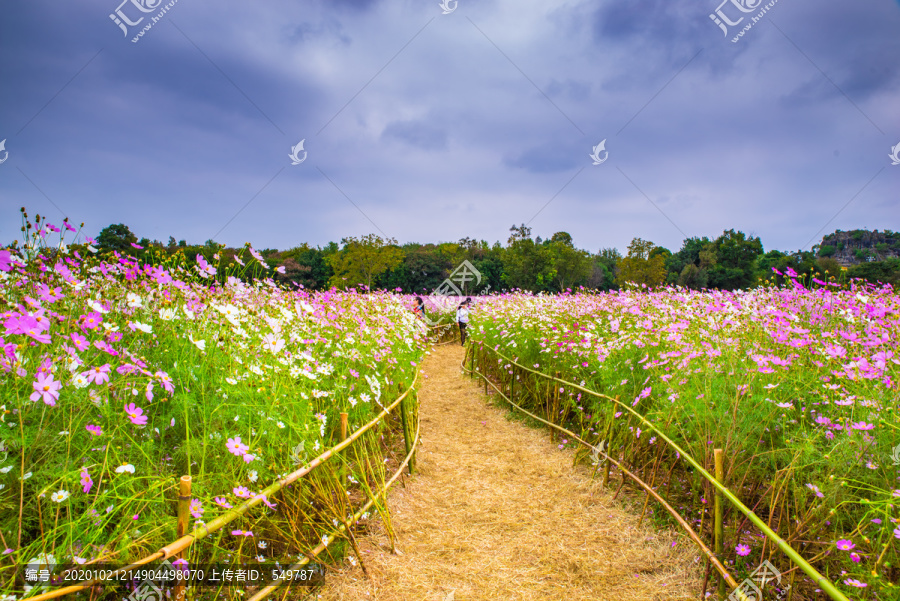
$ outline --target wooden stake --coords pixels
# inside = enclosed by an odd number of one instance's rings
[[[723,560],[723,549],[724,545],[723,536],[723,499],[720,491],[716,488],[714,500],[714,551],[717,558],[721,561]],[[722,449],[714,449],[715,477],[720,484],[724,485],[724,455]],[[724,577],[719,573],[717,588],[719,601],[724,601],[726,597],[726,591]]]
[[[189,528],[190,510],[192,480],[191,476],[185,475],[180,478],[179,485],[179,492],[177,510],[177,534],[178,538],[184,537]],[[174,601],[183,601],[185,597],[185,585],[181,583],[175,586],[174,591]],[[174,555],[176,559],[181,559],[184,553],[180,552]]]
[[[340,443],[346,440],[348,433],[348,413],[344,412],[340,412]],[[346,482],[347,468],[346,461],[342,461],[342,464],[339,470],[339,473],[342,487],[346,486]],[[345,459],[346,457],[342,451],[341,455],[342,455],[341,459]]]

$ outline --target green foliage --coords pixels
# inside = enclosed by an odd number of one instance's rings
[[[116,251],[123,253],[132,253],[135,249],[130,245],[137,242],[137,238],[125,224],[111,224],[102,230],[97,237],[98,247],[102,250],[111,252]]]
[[[742,231],[727,230],[713,242],[712,249],[715,253],[715,265],[711,266],[709,272],[709,281],[713,287],[730,290],[748,288],[756,284],[756,260],[763,252],[763,247],[759,238],[746,236]]]
[[[620,286],[629,283],[654,287],[665,283],[666,277],[665,263],[666,259],[665,253],[655,253],[656,247],[653,242],[643,240],[639,238],[634,238],[628,248],[628,254],[619,264],[619,272],[615,280]]]
[[[822,245],[819,249],[818,253],[820,257],[830,257],[834,255],[836,251],[836,247],[829,245]]]
[[[896,258],[892,258],[884,261],[876,261],[863,263],[849,268],[847,274],[849,278],[858,278],[863,279],[874,284],[883,283],[889,283],[896,287],[900,285],[900,259]]]
[[[334,272],[330,282],[332,286],[342,289],[358,285],[364,285],[371,290],[375,278],[390,269],[400,264],[404,253],[397,245],[397,241],[393,239],[385,240],[373,233],[360,238],[350,237],[342,239],[343,249],[329,257],[329,262]]]
[[[538,245],[531,238],[531,229],[523,224],[519,227],[513,226],[510,229],[511,234],[508,240],[508,245],[503,256],[504,276],[504,282],[508,288],[516,288],[536,292],[547,290],[555,275],[550,254],[544,246]]]

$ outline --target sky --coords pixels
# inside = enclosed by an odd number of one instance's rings
[[[676,251],[687,236],[717,236],[729,228],[760,237],[766,250],[806,250],[836,229],[900,229],[900,163],[900,99],[900,0],[443,0],[269,0],[265,2],[162,0],[5,0],[0,6],[0,173],[0,244],[20,237],[20,206],[58,223],[65,215],[92,237],[110,223],[126,223],[137,236],[284,249],[373,233],[402,242],[450,242],[466,237],[506,243],[511,225],[527,224],[537,236],[569,231],[578,247],[594,252],[610,246],[623,251],[635,236]]]

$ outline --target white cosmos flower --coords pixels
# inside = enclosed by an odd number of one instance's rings
[[[255,470],[251,470],[248,474],[248,478],[251,482],[255,483],[257,481],[258,477],[258,472]]]
[[[124,464],[115,469],[115,473],[126,473],[135,474],[135,467],[131,464]]]
[[[133,308],[137,308],[142,306],[142,300],[140,296],[134,293],[129,292],[126,297],[128,306]]]
[[[74,375],[72,379],[72,383],[76,388],[80,389],[86,387],[89,383],[86,377],[79,373]]]
[[[279,421],[276,424],[278,428],[283,429],[285,428],[285,426],[283,422]]]
[[[12,470],[14,466],[11,465],[3,468],[0,468],[0,474],[5,474]]]
[[[51,500],[57,503],[60,503],[66,500],[71,494],[67,491],[63,489],[53,493],[51,496]]]
[[[205,350],[206,345],[206,341],[204,340],[196,340],[189,334],[188,336],[190,341],[200,350]]]
[[[131,325],[137,330],[139,330],[145,333],[152,333],[152,326],[138,322],[133,322]]]
[[[177,310],[173,308],[163,308],[159,310],[159,315],[162,320],[166,321],[170,321],[176,318]]]

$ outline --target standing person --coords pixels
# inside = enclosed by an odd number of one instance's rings
[[[413,311],[418,318],[424,322],[425,320],[425,306],[424,302],[422,298],[417,296],[415,299],[416,305]]]
[[[467,336],[466,331],[469,319],[469,310],[468,306],[471,302],[471,298],[467,298],[461,302],[456,312],[456,319],[458,323],[460,333],[461,345],[465,344]]]

